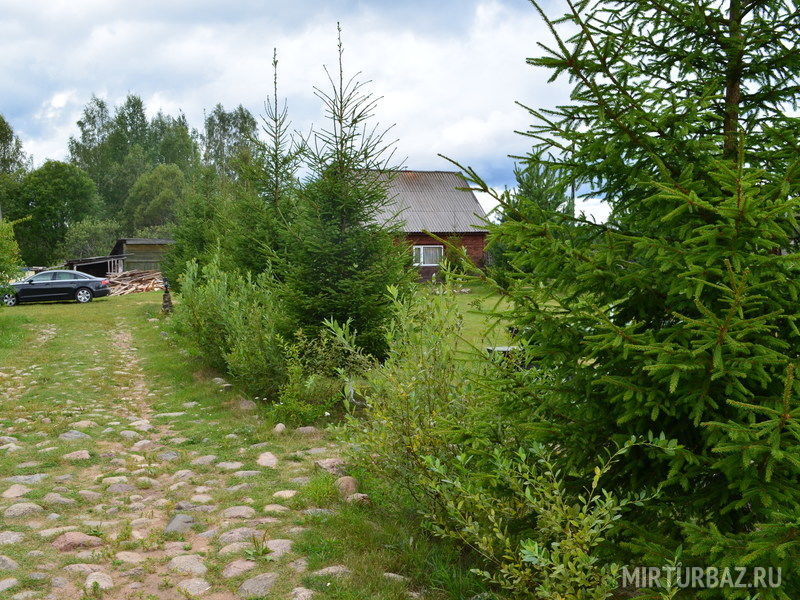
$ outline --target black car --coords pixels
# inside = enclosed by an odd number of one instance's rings
[[[74,300],[80,303],[90,302],[93,298],[109,295],[108,281],[81,272],[69,270],[48,270],[31,276],[21,281],[9,284],[15,292],[3,294],[3,303],[7,306],[13,306],[21,302],[28,302],[62,300]]]

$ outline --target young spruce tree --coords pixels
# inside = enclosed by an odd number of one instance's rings
[[[554,36],[543,57],[528,61],[573,81],[572,103],[550,111],[532,110],[536,157],[550,155],[567,182],[611,204],[609,222],[598,225],[577,216],[570,225],[547,219],[545,211],[505,220],[493,233],[500,242],[517,250],[509,260],[518,268],[506,290],[513,300],[520,339],[538,368],[518,374],[515,390],[503,394],[510,417],[542,425],[534,430],[554,443],[565,473],[584,473],[600,455],[631,437],[662,437],[673,442],[674,454],[644,446],[621,461],[605,484],[619,491],[660,491],[659,500],[629,514],[609,552],[618,559],[661,565],[678,554],[684,565],[782,567],[783,586],[758,590],[759,598],[800,598],[800,385],[795,374],[800,355],[800,271],[795,250],[800,210],[800,119],[792,115],[800,89],[800,8],[790,0],[661,0],[569,1],[567,15],[553,21],[540,9]],[[749,597],[753,590],[727,588],[683,591],[690,598]],[[473,171],[476,186],[489,191]]]
[[[386,141],[387,131],[370,124],[377,101],[356,77],[345,79],[342,63],[343,50],[340,33],[338,49],[338,72],[329,76],[330,89],[326,91],[316,87],[315,92],[325,108],[328,126],[312,131],[306,155],[311,174],[298,192],[296,211],[287,235],[285,253],[280,269],[285,279],[283,294],[294,326],[313,336],[327,319],[350,324],[357,334],[357,342],[366,351],[380,358],[386,351],[384,327],[391,310],[387,287],[401,285],[411,277],[407,249],[396,241],[398,230],[378,220],[379,212],[392,200],[388,197],[387,184],[395,169],[392,165],[392,144]]]

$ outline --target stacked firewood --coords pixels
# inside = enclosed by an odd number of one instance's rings
[[[159,271],[131,270],[107,277],[109,287],[113,296],[134,293],[154,291],[163,289],[163,280],[162,275]]]

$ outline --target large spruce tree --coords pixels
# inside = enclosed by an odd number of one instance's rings
[[[345,79],[342,64],[342,46],[340,37],[338,71],[329,75],[329,90],[315,89],[325,108],[328,127],[313,130],[306,155],[311,173],[297,193],[297,205],[285,238],[285,248],[279,268],[284,279],[284,298],[294,326],[313,336],[327,319],[350,323],[357,335],[357,343],[370,354],[382,356],[386,349],[384,326],[391,310],[387,287],[409,281],[410,273],[407,248],[396,242],[397,227],[379,221],[380,212],[390,202],[387,187],[394,170],[392,166],[392,143],[387,143],[386,131],[370,124],[377,101],[356,78]]]
[[[630,551],[659,566],[679,552],[685,564],[783,566],[783,588],[759,592],[759,598],[800,596],[800,393],[795,371],[800,355],[800,272],[795,251],[800,205],[800,119],[793,115],[800,90],[800,8],[789,0],[664,1],[638,0],[568,2],[568,14],[552,20],[540,9],[554,36],[543,57],[528,61],[574,83],[571,103],[550,111],[532,109],[534,156],[553,156],[547,162],[559,168],[563,181],[608,202],[613,210],[607,223],[596,224],[576,216],[570,223],[553,221],[543,209],[508,219],[495,230],[495,239],[516,251],[509,259],[516,268],[508,285],[521,340],[538,368],[517,374],[512,394],[503,388],[509,415],[542,426],[531,429],[555,443],[566,474],[584,472],[599,456],[630,437],[664,436],[677,447],[672,455],[646,446],[621,463],[606,484],[620,491],[661,491],[658,500],[628,515],[628,528],[611,549],[619,557]],[[745,597],[743,590],[693,590],[689,597]]]

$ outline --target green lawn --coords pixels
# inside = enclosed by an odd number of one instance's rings
[[[482,348],[489,346],[498,346],[507,345],[510,340],[506,324],[495,314],[500,313],[508,306],[508,302],[493,290],[484,284],[467,283],[462,286],[455,286],[459,290],[469,290],[468,293],[455,292],[451,295],[464,317],[462,336],[466,345]],[[422,284],[421,289],[427,293],[434,293],[442,288],[428,284]]]

